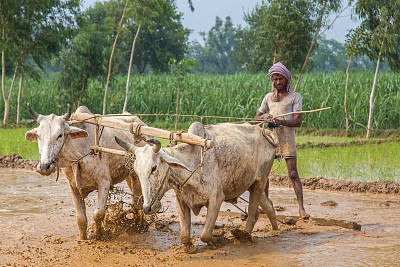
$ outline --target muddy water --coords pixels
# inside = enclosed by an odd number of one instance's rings
[[[374,195],[304,190],[306,210],[314,217],[329,221],[334,219],[339,220],[354,221],[362,226],[361,232],[332,225],[322,226],[312,221],[299,221],[293,226],[279,224],[280,232],[273,232],[266,217],[261,214],[254,231],[255,243],[243,242],[235,242],[228,231],[244,225],[240,218],[241,212],[228,202],[223,204],[217,223],[217,231],[226,231],[224,242],[215,248],[204,245],[199,238],[205,220],[206,208],[197,216],[192,215],[193,232],[198,250],[196,254],[187,255],[176,249],[179,244],[179,230],[178,215],[173,191],[169,191],[163,200],[164,212],[157,215],[157,220],[148,233],[120,237],[106,241],[77,242],[79,235],[72,202],[65,177],[61,176],[57,183],[54,176],[44,177],[30,171],[0,169],[0,265],[35,266],[133,266],[203,266],[209,264],[217,266],[324,266],[395,266],[400,264],[400,196],[388,195]],[[270,197],[275,206],[280,206],[284,211],[276,211],[279,218],[298,215],[298,209],[293,190],[289,188],[270,188]],[[92,193],[88,198],[89,225],[93,223],[92,215],[96,200],[96,194]],[[322,202],[333,200],[338,206],[321,206]],[[239,200],[238,206],[246,210],[246,202]],[[248,200],[248,194],[244,194],[243,198]],[[120,186],[126,190],[125,183]]]

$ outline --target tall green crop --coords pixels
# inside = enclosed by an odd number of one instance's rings
[[[265,94],[271,91],[271,83],[267,75],[263,74],[207,75],[189,75],[182,79],[180,97],[180,114],[253,118]],[[303,115],[303,128],[318,129],[345,129],[344,101],[345,73],[308,73],[303,75],[298,92],[302,95],[303,103],[303,110],[311,110],[331,106],[331,110],[306,114]],[[170,75],[151,75],[135,76],[131,81],[128,111],[134,114],[175,114],[177,81]],[[374,129],[400,129],[400,75],[390,72],[379,74],[374,105]],[[66,112],[67,103],[57,103],[56,77],[43,78],[40,82],[29,81],[25,84],[23,93],[22,114],[22,119],[30,119],[25,103],[30,102],[36,111],[43,114],[62,114]],[[364,129],[367,125],[370,89],[372,84],[373,74],[366,72],[350,74],[349,78],[347,107],[349,115],[349,123],[352,130]],[[117,76],[110,82],[109,93],[109,103],[107,113],[121,113],[125,98],[125,88],[126,76]],[[82,105],[86,106],[94,113],[101,114],[104,91],[104,84],[96,80],[91,80],[88,89],[87,94],[82,100]],[[181,118],[180,122],[187,123],[198,120],[206,124],[228,121],[219,119]],[[174,119],[170,117],[143,117],[150,124],[156,121],[173,124]],[[10,121],[15,121],[16,113],[16,95],[11,98]],[[0,101],[0,116],[4,111],[4,102]],[[298,78],[294,76],[293,82]]]

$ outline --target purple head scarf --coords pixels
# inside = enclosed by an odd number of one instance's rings
[[[275,64],[269,69],[268,74],[272,82],[273,80],[273,75],[275,74],[279,74],[285,77],[287,81],[286,89],[289,94],[292,90],[290,81],[291,79],[291,72],[280,62],[279,62]],[[274,96],[276,97],[277,95],[277,89],[273,83]]]

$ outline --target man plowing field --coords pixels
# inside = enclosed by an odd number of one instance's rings
[[[285,158],[288,170],[288,175],[292,182],[299,205],[299,211],[300,217],[305,218],[309,217],[304,208],[302,186],[297,169],[297,161],[295,137],[295,127],[300,127],[302,122],[302,114],[298,113],[285,116],[280,119],[274,119],[275,116],[302,110],[302,99],[300,94],[293,92],[290,83],[291,77],[291,73],[282,63],[278,62],[271,67],[268,74],[273,84],[273,92],[266,94],[262,101],[261,105],[254,118],[258,120],[274,121],[278,125],[282,126],[274,129],[279,139],[279,147],[277,147],[276,158],[281,160]],[[268,183],[265,190],[268,196]]]

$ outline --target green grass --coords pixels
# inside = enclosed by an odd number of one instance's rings
[[[22,127],[8,128],[0,127],[0,156],[6,155],[10,155],[16,153],[26,159],[35,159],[39,159],[38,146],[36,142],[30,142],[26,141],[25,136],[26,131],[33,129],[35,127],[25,126],[20,126]]]

